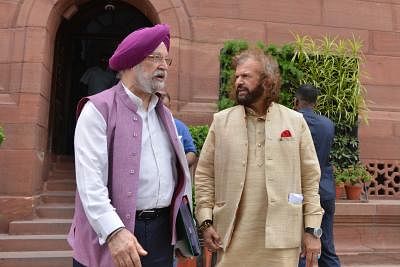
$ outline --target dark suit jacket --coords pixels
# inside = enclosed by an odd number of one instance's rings
[[[334,123],[328,118],[324,116],[316,114],[311,108],[305,108],[300,110],[310,129],[314,143],[315,148],[320,165],[321,171],[321,177],[319,189],[320,199],[321,201],[335,199],[335,184],[334,180],[332,167],[329,161],[329,156],[334,136]]]

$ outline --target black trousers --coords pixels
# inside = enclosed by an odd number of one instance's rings
[[[171,232],[169,212],[165,212],[154,218],[137,218],[135,224],[135,235],[142,247],[148,252],[147,256],[141,257],[141,261],[142,267],[173,267],[173,247],[171,244]],[[74,259],[73,260],[73,267],[86,267]]]
[[[171,242],[172,237],[171,234],[170,217],[169,212],[162,212],[158,217],[151,219],[146,219],[136,218],[135,229],[134,233],[139,242],[142,246],[148,253],[148,255],[141,258],[141,262],[143,267],[173,267],[173,255],[174,251]]]
[[[74,259],[73,260],[73,267],[86,267]]]

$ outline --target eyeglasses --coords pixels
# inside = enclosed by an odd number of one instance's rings
[[[172,58],[162,57],[164,56],[158,55],[147,55],[149,56],[145,57],[154,63],[158,63],[158,64],[163,62],[164,60],[165,62],[168,66],[170,66],[172,62]]]

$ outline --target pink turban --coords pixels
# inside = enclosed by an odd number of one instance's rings
[[[140,63],[158,47],[161,42],[163,41],[169,52],[170,38],[169,29],[168,25],[164,24],[158,24],[153,27],[149,27],[140,29],[135,31],[130,34],[120,43],[112,56],[109,60],[109,65],[112,70],[118,71],[130,68]]]

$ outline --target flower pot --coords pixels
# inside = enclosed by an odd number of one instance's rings
[[[345,188],[347,199],[352,200],[360,200],[361,193],[362,189],[360,185],[346,185]]]
[[[336,185],[336,198],[337,200],[341,199],[345,199],[346,197],[345,192],[345,188],[343,184],[339,185]]]

